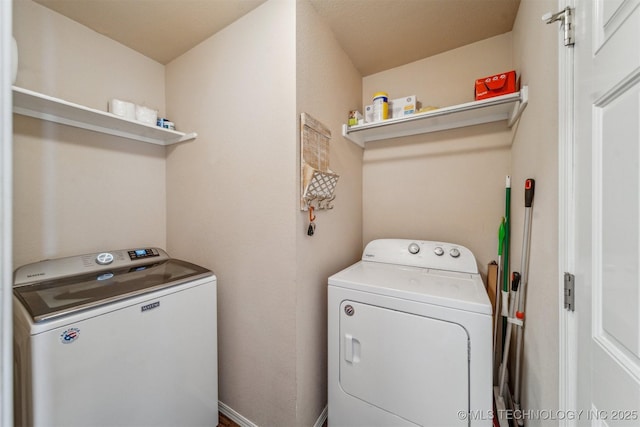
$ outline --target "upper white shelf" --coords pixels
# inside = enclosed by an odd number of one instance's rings
[[[519,92],[496,97],[438,109],[422,113],[417,113],[409,116],[353,126],[343,125],[343,136],[364,148],[366,142],[432,132],[498,121],[507,120],[507,126],[511,127],[516,122],[527,105],[528,99],[528,86],[523,86]]]
[[[160,145],[169,145],[197,138],[197,133],[184,133],[155,126],[128,119],[106,112],[90,108],[19,87],[13,86],[13,112],[19,114],[107,134]]]

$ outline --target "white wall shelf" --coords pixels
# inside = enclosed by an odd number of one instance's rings
[[[518,119],[528,103],[528,86],[523,86],[519,92],[496,97],[438,109],[395,119],[389,119],[384,121],[353,126],[343,125],[343,136],[360,146],[364,148],[367,142],[439,131],[505,120],[508,127],[512,127]]]
[[[94,109],[19,87],[13,86],[13,112],[18,114],[111,135],[159,145],[169,145],[194,139],[198,137],[196,133],[184,133],[155,126],[124,118],[107,112]]]

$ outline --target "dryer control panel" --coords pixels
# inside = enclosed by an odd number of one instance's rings
[[[478,270],[476,260],[472,252],[466,247],[452,243],[401,239],[379,239],[370,242],[365,248],[362,258],[363,261],[377,262],[459,272],[477,274]]]

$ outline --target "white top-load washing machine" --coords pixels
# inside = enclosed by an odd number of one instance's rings
[[[193,264],[170,258],[163,250],[156,248],[141,248],[83,255],[34,263],[16,269],[14,280],[14,310],[15,422],[17,426],[51,427],[60,426],[216,426],[218,421],[216,277],[211,271]]]
[[[456,426],[490,426],[492,409],[492,308],[472,253],[465,247],[448,243],[394,239],[373,240],[366,246],[361,261],[330,277],[328,289],[328,423],[329,427]]]

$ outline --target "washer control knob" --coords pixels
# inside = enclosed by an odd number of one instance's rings
[[[420,246],[416,243],[411,243],[408,247],[408,251],[412,254],[417,254],[420,250]]]
[[[444,249],[441,247],[437,247],[434,249],[434,253],[438,256],[442,256],[444,253]]]
[[[459,249],[455,248],[454,248],[450,250],[450,256],[454,258],[458,258],[460,256],[460,252]]]
[[[101,253],[96,257],[95,262],[100,265],[107,265],[113,262],[114,258],[113,254],[109,253]]]

